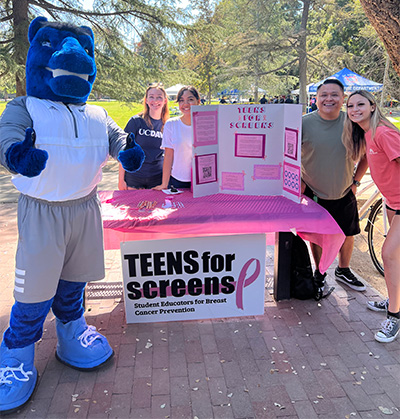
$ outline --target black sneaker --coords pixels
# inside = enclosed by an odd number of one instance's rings
[[[374,311],[381,312],[387,312],[388,307],[389,303],[389,298],[386,298],[386,299],[379,301],[368,301],[367,304],[367,308]]]
[[[317,302],[323,298],[325,283],[326,272],[325,274],[320,274],[319,270],[315,270],[314,273],[313,280],[314,278],[315,297],[314,297]]]
[[[337,267],[335,270],[335,278],[336,280],[345,284],[354,290],[359,291],[364,291],[366,290],[366,286],[356,278],[349,268],[341,268]]]

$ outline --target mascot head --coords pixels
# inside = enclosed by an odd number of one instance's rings
[[[96,66],[94,56],[94,36],[92,31],[89,27],[83,26],[79,27],[68,23],[49,22],[43,17],[37,17],[30,23],[28,36],[30,44],[26,65],[26,76],[27,94],[34,97],[67,103],[77,103],[86,102],[92,88],[96,75]]]

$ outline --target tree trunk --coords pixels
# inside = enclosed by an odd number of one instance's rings
[[[14,44],[14,58],[18,66],[16,74],[16,96],[22,96],[26,94],[25,66],[27,54],[29,47],[27,36],[29,24],[28,13],[28,0],[13,0],[13,15],[14,37],[15,37]]]
[[[383,42],[389,56],[392,61],[395,71],[400,75],[400,9],[399,0],[360,0],[362,6],[368,18]]]
[[[307,43],[307,24],[309,12],[310,4],[310,0],[303,0],[303,8],[301,24],[301,29],[299,41],[299,80],[300,84],[299,91],[299,103],[303,105],[303,113],[305,113],[307,105]]]

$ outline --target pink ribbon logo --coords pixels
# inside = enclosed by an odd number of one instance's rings
[[[252,284],[258,277],[260,273],[261,268],[260,267],[260,262],[258,259],[252,258],[245,263],[239,275],[237,284],[236,297],[236,303],[238,308],[243,310],[243,289],[248,286]],[[247,271],[254,260],[256,263],[255,272],[247,278]]]

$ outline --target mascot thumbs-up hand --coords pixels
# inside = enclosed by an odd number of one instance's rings
[[[24,176],[31,177],[37,176],[45,169],[48,156],[47,151],[35,148],[35,131],[31,128],[26,128],[25,137],[24,141],[12,144],[6,153],[6,160],[8,165],[11,170]]]
[[[145,158],[145,154],[141,147],[136,143],[134,134],[129,132],[127,139],[127,144],[125,150],[120,151],[118,155],[118,159],[122,165],[125,171],[133,173],[140,169],[142,165]]]

